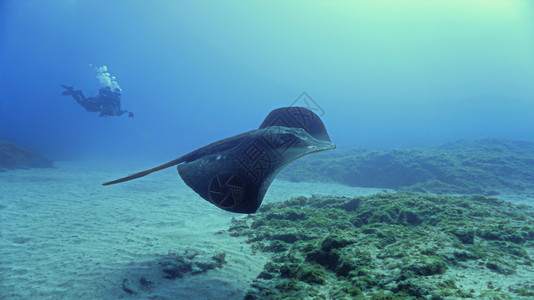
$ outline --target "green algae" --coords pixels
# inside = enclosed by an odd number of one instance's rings
[[[255,250],[271,254],[273,259],[268,262],[248,293],[246,299],[305,298],[330,299],[448,299],[482,297],[493,293],[504,299],[523,297],[532,291],[527,284],[504,289],[468,290],[457,283],[453,270],[462,270],[469,275],[469,268],[476,268],[479,272],[494,273],[509,276],[533,264],[531,256],[534,238],[530,224],[534,224],[534,209],[527,207],[518,208],[499,199],[483,196],[437,196],[402,193],[387,193],[363,197],[297,197],[284,202],[267,204],[260,208],[260,213],[251,215],[244,219],[235,219],[230,230],[235,236],[246,236]]]

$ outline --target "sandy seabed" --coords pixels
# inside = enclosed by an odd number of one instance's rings
[[[165,170],[135,181],[107,187],[100,186],[103,182],[130,174],[147,166],[104,166],[91,162],[57,162],[54,169],[17,170],[0,173],[0,299],[106,299],[129,298],[176,299],[242,299],[248,290],[251,282],[261,271],[269,257],[261,252],[251,256],[251,249],[244,239],[229,236],[227,231],[233,218],[242,218],[246,216],[221,210],[201,198],[184,184],[174,169]],[[225,252],[227,262],[224,266],[200,274],[174,279],[166,279],[157,262],[161,257],[171,253],[183,253],[186,249],[209,255]],[[382,190],[350,187],[335,184],[297,183],[275,180],[264,199],[264,203],[286,200],[293,196],[330,195],[347,196],[368,195]],[[125,293],[123,286],[124,279],[134,281],[145,275],[150,276],[152,289],[134,294]]]

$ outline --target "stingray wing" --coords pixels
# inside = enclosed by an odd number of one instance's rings
[[[331,141],[322,120],[315,113],[308,109],[303,107],[283,107],[271,111],[262,123],[259,128],[260,129],[266,128],[272,126],[281,126],[295,128],[302,128],[313,137],[319,140]]]
[[[194,161],[202,157],[225,150],[231,148],[240,143],[242,139],[246,137],[250,133],[248,132],[233,137],[227,138],[210,144],[166,163],[153,168],[135,173],[122,178],[103,183],[104,186],[111,185],[132,180],[135,179],[146,176],[154,172],[158,171],[177,165],[181,163],[190,161]]]
[[[180,175],[186,184],[206,200],[220,208],[229,211],[239,213],[255,213],[260,206],[267,190],[277,173],[286,165],[298,158],[308,154],[335,148],[333,144],[328,141],[316,139],[301,128],[271,126],[250,132],[237,143],[220,151],[210,153],[192,161],[182,163],[177,166]]]

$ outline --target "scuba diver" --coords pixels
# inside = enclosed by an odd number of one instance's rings
[[[117,88],[113,90],[108,86],[99,89],[98,96],[86,98],[81,90],[73,90],[73,87],[62,85],[61,86],[67,90],[63,92],[62,95],[72,96],[76,101],[80,105],[90,112],[100,112],[100,117],[119,116],[127,112],[130,118],[133,118],[133,113],[126,110],[121,110],[121,90]]]

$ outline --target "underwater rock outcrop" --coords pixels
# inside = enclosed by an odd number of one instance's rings
[[[169,253],[158,258],[155,262],[143,263],[143,265],[153,265],[157,267],[139,274],[130,274],[125,278],[122,279],[121,288],[125,293],[138,296],[144,298],[150,298],[153,291],[161,288],[161,283],[160,276],[165,280],[174,280],[188,276],[192,276],[200,274],[216,268],[222,268],[226,261],[226,252],[208,253],[191,249],[186,249],[181,253]]]
[[[336,197],[297,197],[284,202],[266,204],[260,208],[260,213],[251,215],[244,219],[234,219],[229,232],[234,236],[246,236],[254,252],[269,253],[273,258],[255,280],[245,299],[313,298],[339,299],[444,299],[497,297],[504,299],[534,296],[534,223],[534,208],[525,205],[517,206],[501,200],[484,196],[437,196],[402,193],[387,193],[358,198]],[[506,280],[495,281],[496,276],[507,276]]]
[[[53,162],[40,154],[36,150],[32,149],[24,148],[15,144],[11,142],[0,141],[0,172],[4,171],[7,169],[17,169],[40,168],[53,168]]]
[[[532,188],[534,180],[534,143],[530,142],[493,139],[471,141],[461,141],[444,144],[437,147],[373,151],[359,149],[345,150],[340,149],[335,152],[318,154],[313,157],[306,157],[294,163],[280,174],[280,178],[288,180],[335,182],[352,186],[386,188],[415,192],[478,194],[497,195],[499,191],[506,190],[517,192]]]
[[[223,264],[226,264],[226,253],[222,252],[214,255],[209,258],[205,257],[198,257],[199,253],[195,251],[190,251],[186,250],[183,254],[175,254],[177,253],[170,254],[163,258],[158,264],[161,265],[163,273],[165,273],[164,278],[171,279],[181,278],[186,274],[191,273],[191,275],[196,275],[211,269],[222,268]]]

